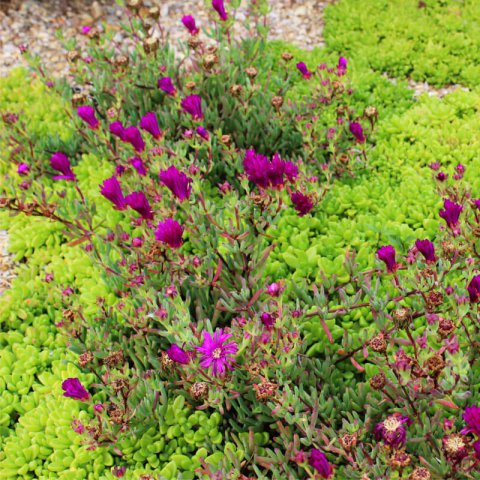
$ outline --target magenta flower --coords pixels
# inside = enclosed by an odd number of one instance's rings
[[[190,114],[194,120],[198,120],[203,119],[203,115],[201,107],[201,97],[197,95],[191,95],[186,97],[181,101],[181,105],[184,112]]]
[[[347,60],[345,57],[341,56],[338,61],[337,68],[337,74],[342,75],[346,72],[347,66]]]
[[[465,410],[462,416],[467,425],[461,432],[462,434],[473,433],[480,438],[480,407],[476,406],[468,406]]]
[[[116,466],[112,468],[112,473],[115,477],[119,478],[123,478],[126,472],[127,468],[126,466]]]
[[[85,122],[88,124],[89,128],[93,129],[97,129],[99,127],[100,123],[98,119],[96,117],[94,108],[91,106],[81,106],[77,108],[77,113],[80,118]]]
[[[460,214],[463,210],[463,206],[450,201],[449,199],[444,199],[444,209],[440,210],[439,215],[442,218],[446,221],[448,227],[453,228],[457,226]]]
[[[158,87],[168,95],[173,96],[176,94],[176,89],[173,84],[172,79],[169,77],[165,76],[165,77],[160,78],[157,83]]]
[[[123,132],[123,138],[120,138],[124,141],[131,144],[135,150],[135,151],[140,153],[145,150],[145,144],[138,128],[134,126],[130,126],[125,128]]]
[[[480,275],[476,275],[478,276],[474,276],[467,287],[467,290],[469,294],[471,303],[478,303],[480,300]]]
[[[183,227],[175,220],[171,218],[166,218],[163,222],[159,222],[156,230],[155,231],[155,236],[156,240],[166,244],[172,248],[180,248],[183,242],[182,238],[183,234]]]
[[[434,245],[431,241],[427,239],[421,240],[417,239],[415,243],[415,245],[417,249],[424,257],[427,263],[435,263],[436,261],[435,250]]]
[[[30,170],[30,166],[28,164],[24,163],[20,163],[17,168],[17,172],[19,174],[17,175],[24,176],[28,174]]]
[[[114,121],[116,122],[112,122],[109,126],[109,129],[110,133],[111,133],[119,138],[123,141],[124,139],[124,133],[125,129],[121,121]]]
[[[197,134],[202,138],[207,141],[209,140],[209,134],[207,130],[202,126],[198,126],[196,130]]]
[[[390,245],[384,246],[377,250],[377,255],[379,259],[385,263],[388,272],[395,272],[398,266],[395,260],[396,253],[394,247]]]
[[[111,178],[105,180],[100,187],[100,192],[103,196],[114,204],[117,210],[125,210],[127,207],[123,193],[120,185],[116,177],[112,176]]]
[[[171,360],[177,363],[182,364],[187,364],[190,362],[190,358],[189,354],[182,349],[182,348],[175,344],[172,344],[167,351],[167,354]]]
[[[473,445],[474,450],[477,460],[480,460],[480,440],[478,440],[474,442]]]
[[[363,132],[363,129],[360,123],[356,122],[353,122],[349,124],[349,129],[351,133],[355,138],[358,143],[362,143],[363,144],[366,140],[366,138]]]
[[[309,464],[311,466],[319,473],[321,477],[326,479],[330,478],[333,474],[333,467],[328,461],[324,453],[319,450],[314,448],[310,453]]]
[[[129,159],[129,162],[132,166],[137,172],[140,176],[144,176],[147,174],[147,170],[144,165],[142,159],[139,157],[133,157]]]
[[[213,376],[223,376],[227,370],[233,370],[234,357],[239,349],[234,342],[225,342],[233,335],[230,333],[223,333],[223,329],[217,329],[212,337],[208,332],[204,331],[204,339],[202,345],[199,347],[195,347],[202,356],[200,360],[200,366],[205,369],[212,367],[212,372]]]
[[[309,71],[305,63],[304,62],[300,62],[296,64],[297,69],[300,71],[304,79],[307,79],[311,78],[312,74],[313,73]]]
[[[189,198],[191,191],[191,186],[192,180],[184,173],[177,170],[175,166],[171,166],[166,170],[160,171],[159,176],[161,183],[165,185],[180,201],[182,201]]]
[[[75,175],[71,169],[71,165],[67,155],[62,152],[55,152],[50,159],[50,164],[53,169],[61,173],[61,175],[52,176],[56,180],[61,180],[61,179],[69,181],[75,181],[76,179]]]
[[[67,378],[62,384],[62,389],[65,391],[64,396],[76,399],[82,401],[86,401],[90,398],[90,394],[88,392],[83,386],[78,378]]]
[[[404,446],[406,442],[406,438],[407,426],[413,422],[406,416],[401,415],[401,414],[397,412],[387,417],[383,422],[376,425],[374,432],[377,440],[382,440],[387,445],[392,448],[400,448]]]
[[[144,219],[148,220],[152,220],[154,217],[151,207],[144,193],[140,191],[136,192],[133,192],[125,197],[125,203],[134,210],[138,212],[142,217]]]
[[[268,328],[272,327],[275,323],[275,317],[271,314],[267,312],[262,312],[261,316],[260,317],[262,324]]]
[[[147,112],[141,119],[139,124],[140,128],[146,131],[152,135],[155,139],[159,139],[161,137],[162,133],[159,127],[158,122],[156,116],[154,112]]]
[[[84,35],[88,35],[90,32],[92,28],[91,26],[85,25],[87,26],[82,26],[81,30],[81,34]]]
[[[314,204],[310,196],[305,195],[298,191],[291,194],[291,200],[294,205],[295,210],[299,213],[299,216],[303,216],[307,214],[314,208]]]
[[[448,176],[449,175],[443,172],[439,172],[436,176],[435,178],[440,181],[442,182],[446,180],[447,180]]]
[[[183,24],[188,30],[191,35],[196,35],[200,32],[196,25],[195,19],[194,17],[190,15],[186,15],[181,20]]]
[[[212,0],[212,6],[219,16],[222,21],[226,21],[228,17],[227,13],[226,12],[224,4],[224,0]]]

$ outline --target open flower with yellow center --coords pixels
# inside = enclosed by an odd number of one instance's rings
[[[406,442],[406,427],[412,423],[409,417],[401,415],[401,414],[397,412],[387,417],[383,422],[381,422],[375,427],[374,432],[377,440],[381,440],[388,446],[395,449],[403,447]]]

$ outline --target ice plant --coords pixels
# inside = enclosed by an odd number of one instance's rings
[[[463,210],[463,206],[455,203],[448,199],[444,199],[444,209],[440,210],[439,215],[446,222],[448,227],[453,228],[457,226],[458,224],[460,214]]]
[[[145,144],[140,132],[138,128],[134,126],[129,126],[124,129],[121,139],[126,142],[131,144],[135,150],[135,151],[140,153],[145,150]]]
[[[480,302],[480,275],[476,275],[478,276],[474,276],[467,287],[467,290],[469,294],[471,304],[472,303],[476,303]]]
[[[194,120],[199,120],[203,119],[203,114],[201,106],[201,97],[197,95],[191,95],[184,98],[181,102],[181,106],[184,112],[190,114]]]
[[[473,433],[480,438],[480,407],[476,406],[470,406],[465,408],[465,410],[462,416],[467,425],[461,432],[462,434]]]
[[[88,392],[83,386],[78,378],[67,378],[62,384],[62,388],[65,392],[63,395],[66,397],[74,398],[74,399],[82,401],[86,401],[90,398],[90,394]]]
[[[319,450],[314,448],[310,453],[309,461],[309,465],[313,467],[319,474],[321,478],[325,478],[326,479],[330,478],[333,474],[333,467],[328,461],[324,453]]]
[[[182,22],[183,24],[188,30],[191,35],[196,35],[200,32],[196,25],[195,19],[192,15],[187,15],[182,17]]]
[[[410,425],[411,421],[408,417],[396,412],[385,419],[384,421],[377,424],[374,430],[375,435],[377,440],[382,440],[385,444],[394,449],[402,448],[406,442],[406,438],[407,426]]]
[[[388,246],[383,246],[377,250],[377,255],[379,259],[385,263],[388,272],[395,272],[398,266],[396,262],[395,257],[396,253],[394,247],[390,245],[386,245]]]
[[[167,351],[167,354],[170,359],[176,363],[183,364],[188,364],[190,361],[190,357],[187,352],[185,352],[182,348],[175,344],[172,344]]]
[[[233,370],[234,357],[239,349],[234,341],[227,342],[228,339],[232,337],[232,333],[224,333],[222,329],[217,329],[212,336],[209,332],[204,331],[204,339],[202,344],[200,347],[196,347],[197,351],[203,356],[200,359],[200,366],[205,369],[212,368],[212,374],[217,377],[222,376],[226,373],[227,370]]]
[[[298,212],[299,216],[303,216],[307,214],[314,208],[314,204],[310,196],[305,195],[298,191],[292,193],[290,197],[296,211]]]
[[[140,176],[144,176],[147,174],[147,170],[144,165],[142,159],[139,157],[133,157],[129,159],[130,166],[131,164],[134,169],[135,169]]]
[[[111,178],[105,180],[100,187],[100,192],[103,196],[114,204],[117,210],[125,210],[127,207],[123,193],[120,185],[116,177],[112,176]]]
[[[99,127],[100,123],[98,119],[96,118],[94,109],[92,106],[86,105],[88,106],[81,106],[77,108],[77,113],[80,118],[86,123],[88,124],[89,128],[93,129],[97,129]]]
[[[430,240],[426,239],[423,240],[417,239],[415,243],[415,245],[417,249],[424,257],[427,263],[436,263],[435,249],[433,244]]]
[[[224,0],[212,0],[212,6],[219,16],[222,21],[226,21],[228,17],[224,4]]]
[[[349,125],[349,129],[351,133],[355,138],[357,142],[363,144],[366,140],[366,138],[363,132],[363,129],[360,123],[356,122],[351,122]]]
[[[175,220],[171,218],[168,218],[163,221],[159,222],[156,230],[155,231],[155,236],[156,240],[166,244],[172,248],[178,248],[182,245],[183,227]]]
[[[131,208],[136,211],[141,215],[143,219],[152,220],[154,217],[151,207],[144,193],[140,191],[136,192],[133,192],[125,197],[125,203]]]
[[[307,79],[311,78],[312,74],[313,73],[309,71],[305,63],[304,62],[300,62],[296,64],[296,68],[301,72],[302,76],[305,79]]]
[[[166,170],[162,170],[159,174],[160,182],[168,188],[173,193],[175,197],[182,201],[190,197],[192,180],[184,173],[179,171],[175,166],[171,166]]]
[[[159,127],[158,122],[156,116],[154,112],[147,112],[141,119],[139,123],[140,128],[149,133],[156,139],[158,139],[161,137],[162,133]]]
[[[173,96],[176,94],[176,89],[173,84],[173,82],[171,78],[167,76],[160,78],[157,83],[158,87],[159,88],[168,95]]]
[[[24,176],[28,174],[30,170],[30,166],[28,164],[24,163],[20,163],[17,168],[17,172],[19,174],[17,175]]]
[[[61,180],[61,179],[69,181],[75,181],[76,178],[75,175],[71,169],[71,165],[67,155],[62,152],[56,152],[51,156],[50,160],[50,164],[53,169],[61,173],[61,175],[56,175],[52,178],[56,180]]]

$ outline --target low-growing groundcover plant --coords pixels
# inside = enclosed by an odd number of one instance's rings
[[[228,23],[235,5],[212,1],[212,16],[226,29],[215,52],[215,73],[193,55],[192,64],[174,75],[144,83],[133,96],[115,95],[124,80],[111,76],[107,66],[91,62],[94,89],[69,111],[73,127],[63,139],[29,135],[24,119],[4,115],[14,170],[2,201],[10,210],[54,220],[65,233],[61,249],[83,248],[85,261],[105,290],[89,288],[95,299],[89,303],[77,281],[46,272],[42,283],[58,313],[57,332],[68,340],[81,374],[72,370],[54,392],[80,410],[69,419],[68,433],[84,443],[83,454],[114,465],[106,478],[334,478],[475,478],[477,445],[476,368],[476,309],[479,287],[475,269],[477,201],[462,183],[465,166],[448,167],[441,176],[436,163],[432,167],[443,207],[437,217],[446,225],[436,239],[418,238],[401,251],[390,244],[378,245],[376,267],[360,268],[351,252],[344,260],[345,279],[322,277],[311,284],[300,277],[270,280],[263,269],[273,245],[271,233],[286,210],[303,220],[324,207],[324,198],[366,163],[366,149],[374,126],[375,109],[358,118],[349,106],[348,70],[342,57],[331,67],[312,68],[286,56],[277,85],[262,68],[241,69],[252,44],[229,43]],[[245,97],[243,118],[259,116],[251,126],[268,125],[261,133],[247,126],[240,133],[230,128],[211,75],[224,75],[223,92],[237,67],[246,73],[235,85],[260,88],[263,98]],[[165,49],[141,38],[142,26],[138,22],[136,54],[126,62],[130,73],[148,78]],[[312,85],[313,100],[280,104],[291,71]],[[322,350],[308,357],[301,325],[314,320],[328,340]],[[364,331],[332,330],[335,320],[355,310],[370,316]],[[183,18],[192,45],[199,50],[197,26],[190,18]],[[132,26],[146,14],[130,1]],[[301,142],[274,143],[285,132]],[[72,464],[63,441],[61,451],[66,469]],[[22,462],[20,476],[39,468]],[[153,83],[166,94],[156,104],[152,98],[157,93]],[[184,82],[196,82],[190,93],[183,90]],[[93,47],[92,58],[104,51]]]

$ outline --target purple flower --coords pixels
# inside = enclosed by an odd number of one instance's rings
[[[90,32],[92,28],[91,26],[85,25],[87,26],[82,26],[81,31],[82,35],[88,35]]]
[[[196,130],[197,134],[202,138],[207,141],[209,140],[209,134],[207,130],[202,126],[198,126]]]
[[[183,24],[188,30],[191,35],[196,35],[200,32],[196,25],[195,19],[192,15],[187,15],[182,18],[182,22]]]
[[[166,170],[162,170],[159,174],[160,182],[170,189],[171,192],[181,201],[189,198],[191,191],[191,186],[192,180],[184,173],[177,170],[175,166],[171,166]]]
[[[478,440],[473,443],[473,445],[474,451],[476,456],[479,461],[480,459],[480,440]]]
[[[121,210],[125,210],[127,207],[123,193],[120,185],[116,177],[112,176],[111,178],[105,180],[100,187],[100,192],[103,196],[114,204],[116,209]]]
[[[126,142],[131,144],[135,150],[135,151],[140,153],[145,150],[145,144],[138,128],[134,126],[130,126],[125,128],[123,132],[123,136],[121,139]]]
[[[77,113],[80,118],[85,122],[86,122],[91,129],[96,129],[99,127],[100,123],[99,121],[96,117],[94,108],[91,106],[81,106],[77,108]]]
[[[261,316],[260,317],[262,324],[268,328],[273,326],[275,322],[275,317],[271,314],[267,312],[262,312]]]
[[[183,227],[175,220],[171,218],[166,218],[163,222],[159,222],[156,230],[155,231],[155,236],[156,240],[166,244],[172,248],[178,248],[182,246]]]
[[[112,468],[112,473],[115,477],[120,478],[124,477],[125,473],[126,473],[127,467],[125,466],[116,466]]]
[[[476,406],[468,406],[465,410],[462,416],[467,425],[461,432],[462,434],[473,433],[480,438],[480,407]]]
[[[338,61],[337,68],[337,73],[338,75],[342,75],[345,74],[347,67],[347,60],[345,57],[341,56]]]
[[[165,77],[160,78],[157,83],[158,87],[159,88],[167,94],[173,97],[176,93],[176,89],[173,84],[172,79],[169,77],[165,76]]]
[[[61,173],[61,175],[52,176],[56,180],[62,180],[60,179],[71,181],[75,181],[76,179],[75,175],[71,169],[71,165],[67,155],[61,152],[55,152],[50,159],[50,164],[53,169]]]
[[[295,210],[299,213],[299,216],[303,216],[309,213],[314,207],[313,201],[310,196],[305,195],[298,191],[291,194],[291,200],[294,205]]]
[[[144,165],[142,159],[138,157],[133,157],[129,159],[129,162],[132,166],[137,172],[140,176],[144,176],[147,174],[147,170]]]
[[[417,239],[415,243],[415,245],[417,249],[424,257],[427,263],[435,263],[436,261],[435,250],[434,245],[431,241],[427,239],[421,240]]]
[[[440,181],[442,182],[446,180],[448,178],[448,174],[447,174],[443,172],[439,172],[436,176],[435,178]]]
[[[301,72],[304,79],[307,79],[311,78],[312,74],[313,73],[309,71],[305,63],[304,62],[300,62],[296,64],[296,68]]]
[[[24,176],[28,174],[30,170],[30,166],[28,164],[24,163],[20,163],[17,168],[17,172],[19,174],[17,175]]]
[[[133,192],[125,197],[125,203],[140,214],[142,218],[148,220],[152,220],[154,217],[151,207],[144,193],[140,191],[136,192]]]
[[[228,17],[227,13],[226,12],[224,4],[224,0],[212,0],[212,6],[219,16],[222,21],[226,21]]]
[[[233,342],[224,343],[233,335],[230,333],[223,333],[223,329],[217,329],[212,337],[208,332],[204,331],[204,339],[202,345],[199,347],[195,347],[202,356],[200,360],[200,366],[205,369],[212,367],[212,374],[215,376],[222,376],[226,373],[227,369],[233,370],[234,357],[238,350],[237,345]]]
[[[72,398],[83,401],[87,401],[90,397],[90,395],[80,382],[78,378],[67,378],[62,384],[62,389],[65,391],[64,396]]]
[[[448,199],[444,199],[444,209],[440,210],[439,215],[442,218],[446,221],[448,227],[452,228],[457,227],[460,214],[463,210],[463,206],[455,203]]]
[[[152,135],[155,139],[159,139],[161,137],[162,133],[159,127],[158,122],[156,116],[154,112],[147,112],[141,119],[139,124],[140,128],[146,131]]]
[[[194,120],[198,120],[203,119],[203,115],[201,107],[201,97],[197,95],[191,95],[184,98],[181,102],[181,104],[183,111],[191,115]]]
[[[383,246],[377,250],[377,255],[379,259],[385,263],[388,272],[395,272],[398,266],[395,260],[396,253],[394,247],[390,245],[386,246]]]
[[[136,237],[132,239],[132,245],[134,248],[138,248],[142,246],[144,242],[143,243],[143,239],[139,237]]]
[[[175,344],[172,344],[167,351],[167,354],[171,360],[177,363],[182,364],[187,364],[190,362],[190,358],[189,354],[182,349],[182,348]]]
[[[476,275],[478,276],[474,276],[467,287],[467,290],[469,294],[471,303],[478,303],[480,300],[480,275]]]
[[[314,448],[310,453],[309,464],[311,466],[319,473],[321,477],[327,479],[331,477],[333,473],[333,467],[328,461],[324,453],[319,450]]]
[[[355,138],[358,143],[364,143],[366,139],[366,138],[363,132],[363,129],[360,123],[356,122],[353,122],[349,124],[349,129],[351,133]]]
[[[267,292],[270,296],[275,297],[277,297],[282,293],[283,289],[280,283],[275,282],[270,284],[269,284],[267,288]]]
[[[466,173],[465,172],[466,168],[465,167],[463,164],[458,164],[455,168],[456,172],[460,174]]]
[[[411,420],[406,416],[401,415],[401,414],[397,412],[387,417],[383,422],[376,425],[374,432],[377,440],[382,440],[387,445],[392,448],[400,448],[404,446],[406,442],[406,434],[407,430],[406,427],[411,424]]]
[[[109,125],[109,132],[116,136],[122,140],[124,140],[124,133],[125,129],[121,121],[115,121]]]

